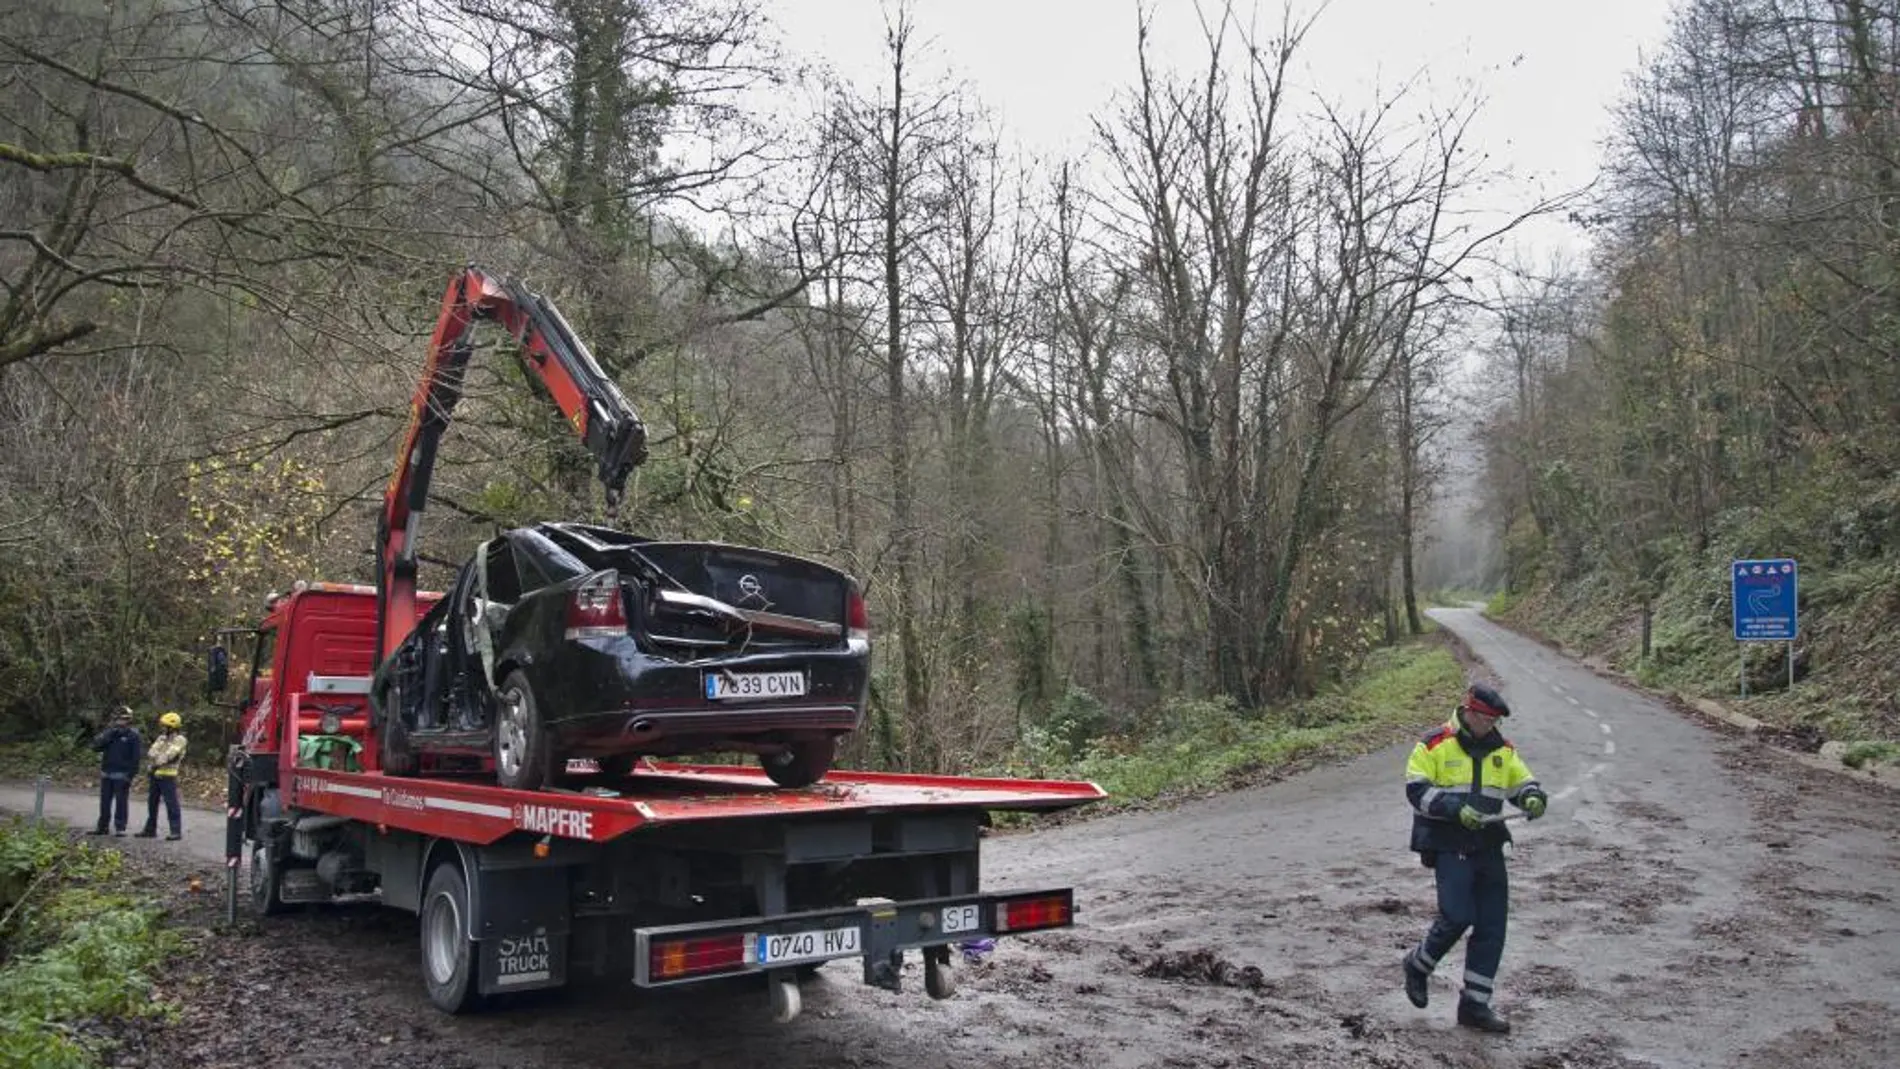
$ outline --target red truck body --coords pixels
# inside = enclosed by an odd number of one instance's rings
[[[472,1008],[488,995],[562,985],[574,966],[652,987],[744,972],[766,972],[780,1019],[797,1014],[796,972],[834,958],[862,957],[866,981],[895,989],[907,950],[922,952],[930,994],[947,997],[953,987],[950,949],[956,942],[1072,923],[1074,897],[1068,888],[996,893],[979,890],[979,844],[991,810],[1061,810],[1104,796],[1090,783],[835,771],[809,789],[778,788],[756,767],[643,762],[627,777],[608,777],[583,762],[554,789],[521,792],[497,786],[479,760],[400,776],[380,771],[367,700],[378,635],[375,589],[317,582],[272,599],[258,630],[240,719],[243,742],[232,751],[229,850],[234,877],[248,842],[250,899],[260,912],[367,895],[422,915],[423,973],[432,1001],[450,1012]],[[318,761],[317,739],[349,760]],[[416,612],[426,611],[434,596],[421,595]]]

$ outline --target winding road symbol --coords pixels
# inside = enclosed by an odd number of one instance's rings
[[[1779,584],[1754,589],[1749,591],[1746,597],[1751,613],[1757,617],[1766,617],[1774,613],[1776,609],[1775,602],[1779,600],[1781,588]]]

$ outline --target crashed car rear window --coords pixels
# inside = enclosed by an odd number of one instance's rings
[[[579,559],[547,536],[536,530],[523,529],[516,532],[520,552],[517,559],[523,564],[541,573],[548,583],[558,583],[599,570]]]

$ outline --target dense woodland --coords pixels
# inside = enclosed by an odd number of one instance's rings
[[[1498,292],[1490,360],[1499,416],[1485,482],[1505,539],[1506,584],[1528,599],[1525,615],[1689,690],[1737,694],[1744,663],[1751,693],[1788,690],[1783,646],[1750,644],[1742,661],[1731,638],[1728,565],[1733,558],[1797,557],[1802,570],[1802,637],[1793,650],[1798,684],[1790,706],[1796,725],[1818,733],[1900,738],[1900,344],[1900,4],[1856,0],[1692,0],[1677,9],[1666,45],[1629,81],[1589,215],[1598,255],[1586,268],[1545,272]]]
[[[853,759],[893,767],[960,769],[1006,754],[1030,725],[1074,740],[1147,728],[1181,697],[1224,699],[1243,712],[1341,678],[1372,647],[1419,626],[1425,515],[1446,488],[1452,412],[1477,412],[1487,450],[1477,479],[1504,552],[1456,579],[1506,582],[1532,606],[1611,566],[1617,607],[1657,597],[1769,517],[1838,561],[1891,563],[1900,519],[1893,428],[1900,406],[1894,301],[1899,4],[1781,0],[1686,6],[1669,45],[1633,77],[1595,196],[1566,204],[1483,204],[1484,155],[1467,142],[1479,95],[1448,109],[1397,95],[1354,109],[1295,79],[1305,22],[1208,8],[1200,64],[1163,68],[1129,13],[1141,74],[1096,115],[1094,146],[1078,159],[1026,159],[974,94],[933,63],[917,12],[865,10],[888,30],[885,75],[869,84],[795,71],[747,0],[141,0],[111,5],[15,0],[0,31],[0,725],[11,736],[62,730],[111,703],[189,704],[210,630],[255,618],[266,593],[301,578],[371,581],[374,519],[444,284],[471,259],[519,277],[554,299],[649,424],[653,455],[609,516],[585,455],[493,337],[472,370],[422,534],[438,585],[487,530],[547,518],[594,518],[641,532],[773,545],[839,563],[867,583],[878,640],[872,722]],[[1501,265],[1512,221],[1561,207],[1585,214],[1601,253],[1590,265]]]

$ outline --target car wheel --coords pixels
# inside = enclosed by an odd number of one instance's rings
[[[437,866],[431,875],[424,896],[420,924],[422,968],[429,998],[434,1005],[448,1013],[458,1014],[476,1009],[480,998],[475,978],[475,945],[468,937],[468,896],[465,878],[458,865],[445,863]]]
[[[413,775],[418,769],[417,758],[409,742],[408,731],[402,720],[403,712],[403,696],[399,685],[393,683],[384,692],[380,707],[381,721],[378,734],[378,762],[381,770],[392,775]]]
[[[545,785],[552,762],[548,751],[550,747],[533,693],[525,677],[518,669],[508,674],[498,695],[494,729],[494,754],[497,779],[502,786],[520,790],[536,790]]]
[[[768,777],[778,786],[790,788],[805,787],[820,781],[830,769],[836,750],[836,738],[827,737],[819,740],[803,740],[791,743],[781,751],[761,755],[761,764]]]

